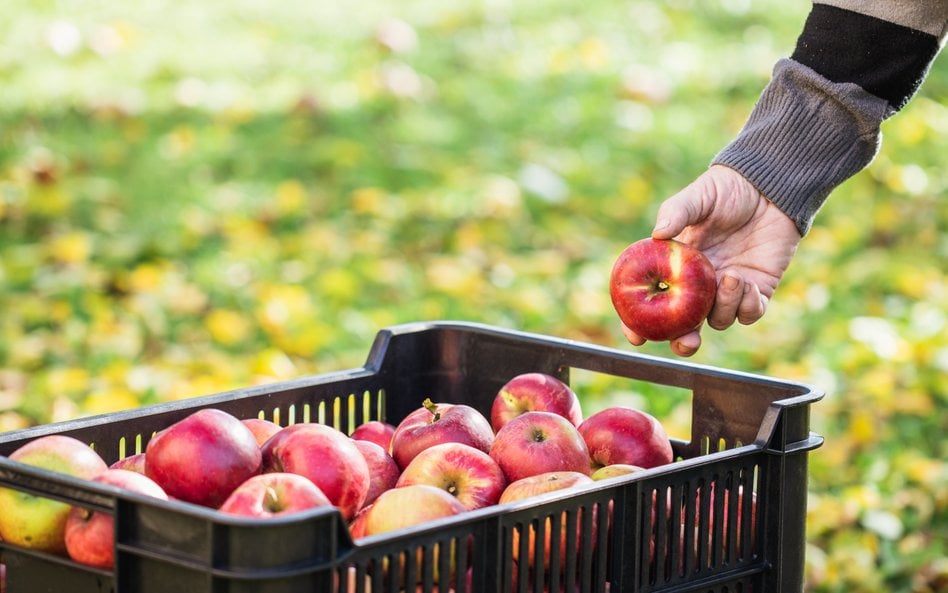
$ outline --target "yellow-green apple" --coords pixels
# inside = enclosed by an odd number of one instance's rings
[[[468,510],[457,498],[440,488],[423,483],[394,488],[382,493],[366,511],[363,530],[365,537],[401,530],[439,519],[455,516]],[[408,583],[406,574],[411,553],[404,555],[394,555],[392,559],[384,558],[381,566],[384,582],[396,584],[396,590],[415,586],[416,583]],[[455,557],[459,550],[453,541],[449,547],[438,547],[431,551],[431,566],[435,581],[440,579],[440,553],[448,554],[449,578],[453,579],[456,568]],[[415,566],[415,573],[420,581],[425,569],[425,553],[419,546],[414,560]]]
[[[669,463],[673,460],[672,446],[664,427],[655,417],[643,411],[626,406],[613,406],[595,413],[582,422],[578,429],[587,446],[594,470],[604,466],[615,464],[626,464],[638,466],[646,469]]]
[[[142,474],[145,474],[145,454],[143,453],[130,455],[116,461],[109,466],[110,469],[122,469]]]
[[[671,340],[688,333],[700,326],[711,310],[716,295],[716,278],[714,266],[701,251],[687,244],[674,240],[659,240],[648,238],[634,242],[624,249],[614,263],[610,280],[610,294],[615,309],[622,323],[641,337],[653,341]]]
[[[489,453],[502,469],[509,483],[533,475],[556,471],[574,471],[589,475],[591,471],[589,452],[585,443],[577,428],[567,418],[551,412],[533,411],[524,413],[509,421],[496,435]]]
[[[207,408],[195,412],[157,433],[146,445],[146,475],[159,484],[171,498],[215,508],[219,507],[235,488],[260,471],[262,458],[260,448],[251,430],[233,415],[218,409]]]
[[[72,506],[65,527],[65,545],[70,558],[82,564],[111,570],[114,564],[114,520],[111,514],[92,510],[78,506]],[[168,500],[167,495],[158,484],[143,474],[129,470],[119,469],[109,469],[94,477],[92,481],[139,493],[162,500]]]
[[[313,508],[332,505],[327,496],[309,479],[301,475],[283,472],[271,472],[252,476],[234,490],[221,506],[219,510],[224,513],[248,517],[266,518],[296,513]]]
[[[472,446],[484,452],[489,451],[494,438],[494,433],[487,418],[473,407],[462,404],[433,403],[430,399],[426,399],[421,407],[408,414],[397,426],[392,438],[392,455],[401,469],[406,468],[409,463],[419,452],[437,444],[449,442],[457,442]]]
[[[553,471],[526,477],[510,483],[501,495],[499,503],[502,504],[588,484],[592,484],[593,480],[587,474],[571,471]],[[567,512],[563,511],[560,522],[560,533],[556,534],[560,549],[560,562],[566,563]],[[546,518],[545,537],[543,547],[545,556],[543,565],[549,568],[551,556],[550,551],[553,534],[552,519]],[[536,555],[536,527],[532,525],[522,527],[529,534],[528,563],[531,568],[535,565]],[[581,508],[577,514],[576,527],[576,548],[572,553],[577,553],[582,543],[582,520],[585,509]],[[520,529],[515,529],[512,533],[512,548],[514,561],[520,563]]]
[[[259,445],[261,446],[272,436],[283,428],[278,424],[271,421],[259,418],[248,418],[240,420],[253,434]]]
[[[577,427],[583,419],[580,401],[575,392],[566,384],[557,378],[544,373],[533,372],[518,375],[511,379],[499,390],[492,404],[491,413],[491,424],[495,433],[513,418],[527,411],[544,411],[558,414],[566,418]]]
[[[498,463],[486,453],[471,446],[460,443],[443,443],[431,447],[416,455],[402,473],[397,482],[396,487],[402,487],[415,484],[425,484],[441,488],[458,499],[467,509],[472,510],[496,504],[508,482]]]
[[[595,481],[603,480],[623,476],[643,470],[644,468],[635,465],[619,463],[607,465],[598,468],[592,473],[591,478]]]
[[[392,457],[379,445],[373,441],[353,439],[353,443],[362,454],[368,467],[369,475],[369,485],[363,507],[369,505],[383,492],[394,487],[400,475],[400,470]]]
[[[47,552],[61,554],[66,552],[64,537],[65,527],[70,508],[70,504],[7,488],[0,488],[0,537],[6,543]],[[90,446],[74,438],[63,435],[47,435],[28,442],[10,454],[9,459],[33,466],[83,479],[91,479],[108,469],[107,464]]]
[[[641,467],[628,464],[611,464],[599,468],[592,472],[591,477],[593,481],[598,481],[611,479],[629,475],[644,470]],[[611,542],[611,536],[614,524],[614,501],[610,500],[607,506],[608,513],[607,528],[608,538]]]
[[[441,488],[425,484],[415,484],[389,490],[381,494],[367,511],[365,519],[365,535],[374,535],[403,529],[425,523],[436,519],[454,516],[467,510],[465,506],[458,499]]]
[[[262,447],[264,470],[268,472],[286,472],[300,474],[310,479],[329,499],[338,508],[345,519],[350,520],[362,506],[368,493],[370,481],[369,468],[363,455],[352,439],[334,427],[316,423],[305,423],[288,426],[273,436]]]
[[[387,452],[391,452],[392,437],[396,429],[395,425],[382,421],[375,420],[368,421],[356,427],[350,436],[356,440],[365,440],[374,442],[380,446]]]

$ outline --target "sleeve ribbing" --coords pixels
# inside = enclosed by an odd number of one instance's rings
[[[869,164],[876,154],[880,141],[880,125],[889,110],[888,103],[851,83],[833,83],[809,68],[786,58],[776,64],[772,80],[765,89],[738,137],[716,156],[713,163],[725,165],[738,171],[795,222],[802,235],[807,232],[817,211],[834,188]]]

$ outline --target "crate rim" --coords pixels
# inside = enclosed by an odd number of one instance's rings
[[[771,388],[773,398],[769,398],[760,430],[775,423],[786,409],[804,407],[823,398],[823,392],[808,384],[569,339],[467,321],[415,321],[379,329],[363,366],[293,378],[122,411],[85,417],[0,433],[0,445],[56,433],[93,428],[140,417],[209,407],[236,397],[260,397],[282,390],[299,389],[355,379],[359,380],[393,372],[387,356],[400,336],[424,332],[456,331],[503,339],[513,338],[529,348],[532,343],[545,349],[558,372],[580,369],[606,373],[616,369],[617,374],[629,373],[630,378],[652,380],[647,374],[653,372],[660,378],[654,383],[696,390],[703,385],[698,376],[711,377],[710,385],[721,386],[717,379]],[[622,476],[493,506],[354,541],[346,534],[339,541],[341,553],[333,560],[342,566],[362,548],[381,549],[396,545],[408,534],[415,542],[432,533],[456,533],[470,523],[555,504],[562,500],[583,497],[583,504],[594,504],[607,492],[632,487],[636,493],[662,484],[664,477],[682,470],[709,466],[747,455],[781,456],[805,452],[821,445],[822,436],[797,432],[785,449],[771,448],[769,441],[757,440],[726,449],[714,451]],[[180,501],[164,501],[108,485],[92,482],[0,457],[0,485],[11,476],[27,477],[27,488],[42,483],[54,488],[41,494],[76,504],[88,501],[99,510],[118,513],[124,504],[146,505],[195,517],[216,526],[251,528],[263,525],[290,525],[336,517],[338,525],[343,523],[339,509],[324,507],[282,517],[254,518],[229,515],[218,510]],[[255,577],[283,576],[313,571],[313,566],[262,569]],[[236,579],[247,578],[238,571],[198,566],[210,574]],[[1,542],[0,550],[8,549],[26,555],[36,554]],[[190,560],[169,558],[170,563],[187,564]],[[440,344],[438,335],[430,344]],[[639,365],[643,366],[642,374],[637,376]],[[799,417],[808,418],[807,410]]]
[[[686,372],[690,374],[737,379],[758,384],[792,390],[799,393],[774,401],[773,405],[788,407],[811,404],[822,399],[825,393],[813,385],[798,381],[779,379],[749,372],[726,369],[716,366],[626,350],[577,340],[506,328],[474,321],[445,320],[408,322],[382,328],[377,332],[362,366],[280,380],[172,401],[155,403],[127,410],[84,416],[0,433],[0,444],[27,438],[33,438],[80,428],[87,428],[133,418],[145,412],[156,413],[176,411],[200,406],[204,407],[232,399],[238,392],[244,396],[265,395],[273,390],[299,388],[345,380],[370,377],[379,370],[390,342],[398,336],[437,330],[456,330],[500,337],[512,337],[549,346],[553,345],[621,360],[641,362],[650,366]],[[666,385],[688,388],[688,385],[665,383]]]
[[[503,327],[480,322],[460,320],[439,320],[407,322],[382,328],[377,334],[366,364],[360,369],[377,370],[371,363],[379,361],[388,341],[394,336],[431,330],[460,330],[489,335],[513,337],[547,346],[559,345],[565,348],[641,362],[654,366],[686,371],[701,375],[742,379],[757,384],[794,389],[801,393],[773,402],[788,405],[810,404],[825,397],[825,392],[812,384],[800,381],[775,378],[757,373],[728,369],[718,366],[617,348],[580,340]]]

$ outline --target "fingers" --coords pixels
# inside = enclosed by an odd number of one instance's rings
[[[768,300],[760,291],[757,285],[752,282],[747,282],[737,273],[727,270],[719,283],[715,303],[708,317],[709,326],[717,330],[723,330],[729,327],[736,321],[744,325],[752,324],[762,318],[766,311]]]
[[[719,282],[714,305],[708,317],[708,325],[716,330],[724,330],[733,324],[738,315],[739,309],[743,301],[746,286],[742,277],[734,272],[725,272]]]
[[[631,344],[635,346],[639,346],[643,345],[646,341],[645,339],[639,336],[624,324],[620,323],[622,331],[626,338]]]
[[[765,313],[769,301],[767,297],[761,294],[757,285],[753,283],[745,283],[743,297],[737,315],[738,322],[744,325],[749,325],[761,319]]]
[[[686,227],[700,222],[704,216],[702,205],[703,198],[700,183],[695,182],[666,200],[660,205],[652,233],[652,237],[656,239],[671,239],[683,231]]]
[[[670,343],[671,350],[679,356],[685,357],[689,357],[695,354],[700,347],[701,343],[700,331],[696,330],[678,338],[673,339]]]
[[[675,339],[670,342],[670,347],[673,352],[679,356],[685,357],[689,357],[695,354],[700,347],[701,343],[700,333],[696,330],[688,334]],[[647,341],[639,336],[625,325],[621,323],[621,328],[625,336],[630,343],[635,346],[642,346]]]

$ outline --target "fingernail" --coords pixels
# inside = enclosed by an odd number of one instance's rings
[[[731,274],[725,274],[722,283],[725,289],[729,291],[733,291],[737,289],[739,285],[739,279]]]
[[[653,230],[654,231],[662,230],[670,225],[670,221],[666,218],[663,218],[658,220]]]

